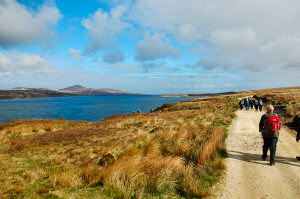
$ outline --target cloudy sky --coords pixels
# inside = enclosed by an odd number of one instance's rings
[[[136,92],[155,94],[172,93],[194,93],[232,91],[300,85],[300,0],[220,0],[216,1],[202,0],[43,0],[0,0],[0,89],[7,89],[20,86],[27,87],[43,87],[57,89],[76,84],[94,88],[110,88]]]

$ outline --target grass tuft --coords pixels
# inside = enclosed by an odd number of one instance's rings
[[[222,159],[226,154],[224,142],[226,135],[226,129],[235,116],[236,104],[236,96],[220,96],[208,98],[198,99],[172,104],[166,104],[149,113],[113,115],[98,122],[89,122],[58,120],[16,120],[0,125],[0,166],[0,182],[6,182],[0,184],[0,198],[5,198],[13,196],[27,198],[53,197],[64,198],[71,196],[75,198],[95,198],[100,196],[104,198],[201,198],[209,195],[210,187],[217,181],[224,166]],[[20,187],[20,191],[16,189],[16,183]]]

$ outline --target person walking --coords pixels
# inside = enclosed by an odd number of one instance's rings
[[[262,112],[263,103],[262,99],[259,99],[258,105],[259,107],[260,112]]]
[[[265,161],[267,157],[268,150],[270,149],[270,164],[271,166],[275,164],[275,157],[277,144],[279,136],[279,132],[281,128],[281,124],[280,119],[273,111],[274,111],[274,109],[273,105],[268,105],[267,108],[267,113],[262,116],[259,125],[259,130],[262,134],[264,144],[263,145],[263,152],[262,159]]]
[[[300,127],[298,127],[296,139],[296,140],[299,144],[300,136]],[[295,157],[297,158],[296,159],[300,161],[300,155]]]
[[[254,102],[255,110],[258,111],[258,101],[255,97]]]
[[[250,106],[252,110],[253,109],[254,103],[253,98],[251,98],[249,102],[250,102]]]
[[[242,98],[239,102],[240,108],[240,110],[242,110],[244,106],[244,100]]]
[[[248,99],[246,97],[245,106],[246,110],[249,110],[250,103]]]

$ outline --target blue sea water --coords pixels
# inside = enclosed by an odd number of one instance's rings
[[[161,97],[145,95],[121,95],[117,96],[91,96],[69,97],[44,98],[26,99],[20,99],[0,100],[0,124],[15,119],[27,119],[31,118],[38,119],[59,119],[61,116],[68,120],[98,121],[111,115],[125,113],[131,113],[139,109],[143,112],[149,112],[151,109],[156,108],[166,103],[173,103],[190,99],[192,98],[184,97],[179,98],[171,97]]]

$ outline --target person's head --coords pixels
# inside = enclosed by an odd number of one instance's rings
[[[273,112],[274,110],[274,109],[273,105],[267,105],[267,112]]]

